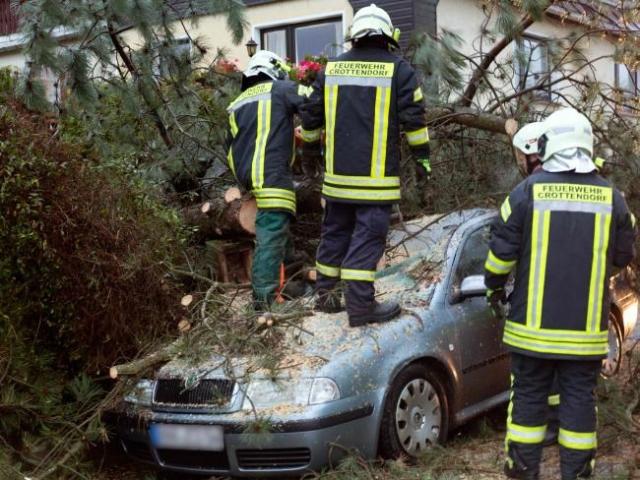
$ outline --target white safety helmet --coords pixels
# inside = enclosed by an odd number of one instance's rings
[[[384,36],[396,46],[398,46],[397,37],[399,32],[394,28],[389,14],[384,10],[372,3],[370,6],[360,9],[354,16],[349,35],[348,40],[357,40],[368,36],[379,35]]]
[[[261,50],[251,57],[247,66],[243,74],[247,78],[259,75],[261,72],[274,80],[281,80],[285,79],[287,75],[288,67],[284,61],[275,53],[265,50]]]
[[[539,143],[539,147],[543,162],[548,160],[551,156],[566,149],[579,148],[587,151],[591,157],[593,154],[593,135],[591,123],[585,115],[572,108],[562,108],[549,116],[543,123],[542,133]]]
[[[539,153],[538,141],[543,132],[543,122],[533,122],[528,124],[527,124],[520,129],[513,138],[513,146],[526,155],[529,155]]]

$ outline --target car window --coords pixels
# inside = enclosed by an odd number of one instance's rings
[[[487,256],[489,247],[490,229],[490,225],[486,225],[471,233],[466,239],[461,249],[460,257],[456,269],[454,286],[459,286],[464,278],[473,275],[484,275],[484,266]]]

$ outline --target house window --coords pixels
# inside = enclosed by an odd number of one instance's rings
[[[261,44],[263,48],[298,63],[307,56],[323,56],[333,57],[342,52],[343,37],[342,20],[338,18],[280,26],[261,30]]]
[[[550,59],[548,43],[543,39],[528,37],[521,38],[517,44],[517,56],[516,69],[519,90],[523,90],[532,88],[538,84],[543,77],[547,79],[540,87],[533,91],[534,95],[540,98],[546,99],[550,99],[551,93],[550,85],[548,82],[550,71]]]
[[[629,67],[623,64],[615,64],[615,86],[623,95],[626,98],[638,96],[640,90],[638,82],[639,78],[638,71],[630,69]]]

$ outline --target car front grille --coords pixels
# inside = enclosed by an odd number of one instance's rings
[[[144,462],[154,462],[148,443],[138,441],[130,440],[123,440],[122,442],[125,450],[127,454],[137,460]]]
[[[186,390],[182,379],[160,379],[157,384],[154,396],[154,403],[158,404],[173,405],[177,405],[196,408],[198,407],[221,406],[227,405],[231,400],[235,385],[234,381],[226,379],[206,379],[201,381],[198,385],[191,389]]]
[[[229,470],[229,465],[227,453],[225,451],[221,452],[196,451],[186,450],[162,449],[158,449],[157,454],[162,464],[166,466],[208,470],[226,471]]]
[[[252,470],[287,469],[300,468],[306,467],[311,462],[311,454],[309,448],[291,448],[289,449],[264,449],[238,450],[236,453],[238,464],[241,469]]]

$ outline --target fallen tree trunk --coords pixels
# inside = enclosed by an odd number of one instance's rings
[[[452,123],[491,132],[512,135],[517,130],[518,124],[514,119],[501,117],[496,115],[484,113],[480,112],[468,107],[458,107],[449,106],[445,107],[433,107],[427,109],[427,118],[430,126],[438,126]]]
[[[219,198],[212,199],[201,204],[188,207],[182,210],[183,218],[188,225],[197,227],[198,231],[197,236],[202,240],[221,237],[231,237],[239,235],[250,236],[255,235],[255,223],[257,212],[257,204],[255,198],[249,194],[243,195],[237,187],[228,188]],[[295,186],[299,213],[319,212],[321,209],[319,181],[307,180],[303,182],[296,182]]]

